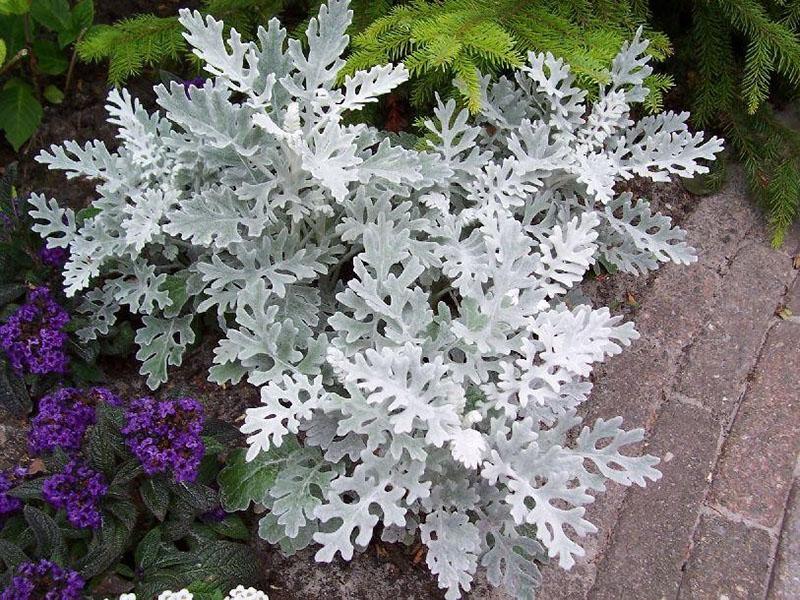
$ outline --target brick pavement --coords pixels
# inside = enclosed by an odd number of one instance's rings
[[[698,263],[688,267],[669,265],[658,272],[640,300],[640,308],[634,320],[643,337],[628,351],[610,361],[593,394],[589,409],[590,417],[624,415],[627,427],[646,427],[646,450],[662,458],[663,479],[643,489],[612,486],[587,511],[601,532],[586,542],[587,554],[569,573],[546,565],[539,600],[675,600],[800,599],[800,351],[800,271],[793,269],[792,257],[800,253],[800,232],[796,227],[783,249],[771,249],[760,221],[748,200],[739,174],[716,196],[705,198],[683,224],[700,255]]]

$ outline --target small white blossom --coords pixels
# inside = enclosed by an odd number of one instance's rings
[[[225,600],[269,600],[267,594],[252,587],[246,588],[240,585],[230,591]]]

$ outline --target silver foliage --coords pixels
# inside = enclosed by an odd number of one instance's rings
[[[418,534],[428,547],[427,562],[451,600],[469,590],[476,567],[485,566],[491,584],[507,587],[515,598],[531,598],[539,577],[534,561],[546,553],[568,569],[582,553],[580,537],[595,530],[584,510],[609,479],[628,486],[659,478],[654,456],[627,456],[623,448],[642,439],[642,430],[623,431],[620,418],[583,425],[576,408],[588,398],[592,365],[622,351],[638,334],[605,308],[567,307],[562,300],[600,256],[625,271],[644,272],[668,261],[687,263],[696,260],[681,231],[639,199],[615,191],[618,182],[641,176],[657,181],[704,172],[722,143],[688,131],[685,114],[666,113],[633,121],[630,108],[645,97],[644,78],[651,72],[640,36],[624,46],[613,64],[611,81],[590,107],[561,59],[534,53],[513,79],[483,80],[484,112],[473,120],[451,100],[437,104],[423,151],[409,149],[379,130],[343,118],[401,84],[409,76],[403,65],[374,67],[335,85],[351,17],[346,0],[331,0],[308,25],[306,51],[274,20],[250,43],[212,18],[183,9],[180,18],[188,40],[212,77],[201,88],[157,85],[158,112],[150,114],[125,91],[109,93],[109,118],[119,129],[119,148],[112,153],[99,141],[82,147],[71,141],[37,157],[50,167],[98,181],[93,214],[82,219],[50,199],[34,194],[31,213],[49,245],[70,248],[64,283],[68,294],[82,294],[90,324],[79,332],[86,340],[107,332],[122,305],[144,317],[136,339],[149,385],[160,385],[194,339],[193,315],[212,311],[222,332],[209,377],[219,383],[246,381],[261,388],[263,406],[248,410],[244,424],[250,459],[283,446],[295,449],[262,502],[269,510],[260,533],[289,553],[316,541],[319,561],[350,557],[369,542],[381,522],[385,539],[400,540]]]

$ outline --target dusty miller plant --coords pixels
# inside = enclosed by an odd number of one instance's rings
[[[706,171],[698,161],[712,159],[722,144],[687,131],[686,114],[666,113],[633,121],[630,107],[646,98],[647,43],[637,37],[614,59],[611,82],[588,107],[567,66],[550,55],[532,54],[513,80],[483,81],[483,111],[476,123],[452,102],[438,104],[423,153],[365,124],[345,124],[343,117],[393,89],[409,75],[402,65],[376,67],[335,84],[351,16],[346,0],[331,0],[307,26],[307,51],[273,20],[247,44],[212,18],[182,10],[187,39],[211,76],[203,88],[155,87],[160,112],[150,115],[126,91],[109,93],[108,109],[119,130],[119,148],[112,153],[101,142],[64,144],[38,156],[48,166],[99,180],[93,213],[80,224],[72,211],[36,194],[31,199],[37,230],[50,244],[71,249],[64,281],[68,294],[82,293],[91,324],[80,332],[87,340],[107,331],[121,306],[142,315],[138,355],[150,386],[158,386],[194,339],[192,321],[199,312],[215,311],[222,333],[209,378],[219,384],[244,380],[261,388],[262,406],[248,410],[243,428],[250,449],[227,477],[248,477],[250,494],[228,503],[267,505],[259,533],[288,553],[316,542],[320,562],[366,547],[379,524],[383,540],[406,540],[418,534],[427,548],[427,562],[450,600],[469,588],[478,564],[486,568],[490,583],[529,599],[539,578],[534,560],[547,554],[568,569],[583,552],[576,539],[595,530],[584,509],[609,480],[626,485],[660,477],[654,456],[626,456],[624,446],[642,440],[642,430],[623,431],[620,417],[584,426],[575,409],[589,396],[591,365],[621,351],[638,334],[605,308],[568,307],[562,299],[600,255],[624,271],[643,272],[667,261],[690,263],[695,256],[667,217],[652,213],[646,201],[613,191],[616,183],[637,176],[659,181]]]

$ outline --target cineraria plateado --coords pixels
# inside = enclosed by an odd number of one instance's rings
[[[610,70],[610,82],[590,107],[561,59],[534,53],[512,79],[482,80],[483,110],[476,123],[452,101],[438,103],[423,152],[364,124],[346,124],[343,117],[393,89],[409,76],[402,65],[387,65],[356,73],[336,87],[351,16],[346,0],[331,0],[307,26],[307,51],[274,20],[247,44],[217,21],[186,10],[180,14],[189,42],[211,78],[201,87],[156,86],[160,111],[150,115],[127,91],[111,91],[107,105],[121,145],[113,153],[101,142],[55,146],[38,157],[52,168],[99,180],[92,212],[83,220],[39,194],[30,198],[37,230],[51,247],[69,248],[65,291],[84,294],[83,309],[93,322],[79,332],[87,340],[107,332],[121,306],[143,316],[137,356],[152,388],[160,384],[196,337],[191,324],[197,314],[214,310],[222,333],[209,379],[260,386],[263,406],[248,410],[242,431],[248,435],[247,461],[227,466],[233,480],[248,470],[277,471],[255,495],[228,498],[228,508],[245,508],[251,500],[268,506],[260,534],[289,553],[316,541],[320,562],[367,546],[379,522],[384,540],[402,540],[418,534],[427,547],[427,563],[450,600],[469,589],[478,564],[486,568],[489,581],[520,598],[531,598],[539,577],[534,560],[546,553],[568,569],[583,552],[576,538],[596,530],[583,512],[608,479],[626,485],[660,477],[654,456],[625,456],[624,446],[642,440],[642,430],[623,431],[619,417],[582,427],[576,408],[589,396],[591,365],[621,351],[638,334],[605,308],[567,307],[562,299],[600,256],[625,272],[646,272],[667,261],[690,263],[695,258],[681,231],[641,199],[615,192],[615,184],[638,176],[657,181],[704,172],[722,143],[688,131],[686,114],[664,113],[633,121],[630,108],[646,98],[647,42],[637,38],[622,48]]]

